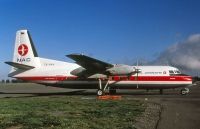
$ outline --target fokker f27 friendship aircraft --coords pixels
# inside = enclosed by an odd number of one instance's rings
[[[12,66],[9,76],[10,77],[23,80],[46,85],[60,87],[64,88],[85,89],[97,89],[97,95],[103,95],[107,91],[112,94],[116,93],[116,89],[155,89],[159,89],[161,94],[163,91],[163,89],[176,88],[182,87],[181,94],[185,94],[189,93],[189,89],[186,87],[192,86],[192,77],[187,75],[181,74],[177,68],[168,66],[132,66],[121,64],[112,64],[102,61],[80,54],[71,54],[66,56],[76,61],[72,63],[42,58],[39,57],[35,48],[29,32],[26,30],[19,30],[16,34],[16,38],[14,51],[13,62],[4,62]]]

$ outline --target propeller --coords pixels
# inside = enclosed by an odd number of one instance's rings
[[[137,82],[137,88],[139,88],[138,81],[138,74],[140,71],[138,68],[138,59],[137,61],[136,71],[136,75],[135,79]]]

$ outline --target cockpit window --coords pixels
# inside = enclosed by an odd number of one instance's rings
[[[176,74],[180,74],[182,73],[178,70],[174,70],[174,73]]]
[[[175,75],[180,75],[182,73],[178,70],[169,70],[169,74],[174,76]]]

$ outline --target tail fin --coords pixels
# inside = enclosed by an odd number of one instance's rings
[[[38,55],[34,46],[33,42],[29,33],[27,30],[19,30],[18,32],[17,30],[16,36],[14,52],[13,61],[14,62],[22,64],[32,66],[36,66],[37,64],[37,60],[36,62],[35,57],[38,57]]]
[[[13,62],[5,62],[8,64],[12,66],[12,68],[11,73],[20,70],[27,70],[31,68],[35,68],[39,66],[40,66],[40,60],[39,60],[37,52],[34,46],[33,42],[29,33],[27,30],[19,30],[18,32],[17,30],[16,36],[14,52],[13,58]]]
[[[38,55],[35,48],[33,44],[33,42],[29,33],[27,30],[20,30],[16,32],[15,46],[13,59],[13,63],[14,62],[27,65],[33,66],[37,65],[34,63],[36,63],[34,59],[36,57],[38,57]]]

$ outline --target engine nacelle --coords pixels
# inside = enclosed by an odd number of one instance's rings
[[[81,67],[80,67],[76,69],[72,71],[71,70],[71,74],[77,76],[83,76],[85,74],[86,70],[85,68]]]
[[[110,75],[114,76],[115,75],[130,75],[134,74],[138,72],[138,73],[142,71],[138,69],[135,68],[137,67],[126,65],[115,65],[115,66],[106,70],[106,72]]]

